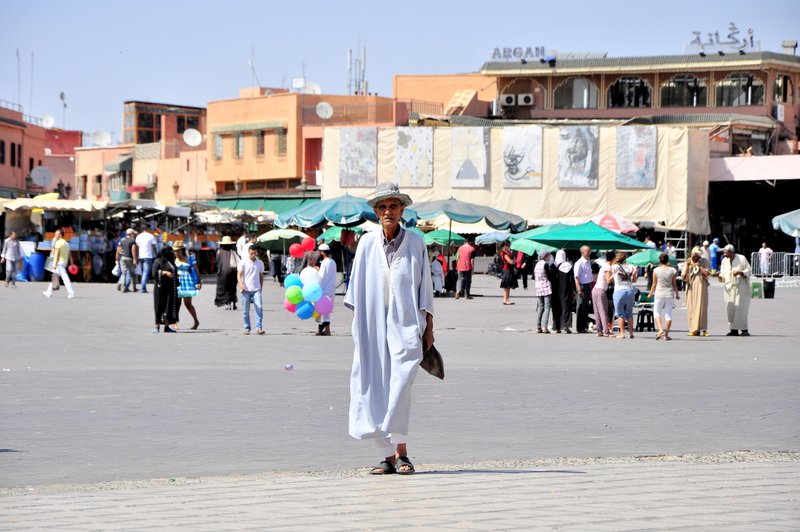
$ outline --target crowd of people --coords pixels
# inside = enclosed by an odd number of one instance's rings
[[[673,265],[674,255],[669,245],[658,257],[658,263],[644,268],[627,265],[628,252],[610,252],[593,261],[590,246],[581,246],[578,260],[570,261],[565,250],[541,251],[536,260],[521,252],[512,252],[508,241],[501,243],[497,255],[503,305],[513,305],[510,292],[519,287],[519,279],[525,279],[523,286],[527,290],[526,266],[534,263],[532,272],[534,292],[536,298],[535,331],[540,334],[561,333],[569,334],[594,332],[598,337],[635,338],[634,307],[642,303],[653,312],[657,339],[671,340],[672,312],[680,299],[679,280],[685,290],[689,336],[708,336],[708,286],[712,278],[718,279],[725,289],[725,306],[730,327],[729,336],[748,336],[747,316],[749,304],[751,268],[745,256],[736,253],[732,245],[719,248],[719,257],[714,257],[719,240],[715,239],[692,249],[681,269]],[[434,297],[452,291],[455,299],[465,297],[472,300],[471,285],[476,250],[473,238],[458,248],[451,269],[457,272],[458,283],[448,288],[443,271],[444,257],[435,249],[430,260]],[[636,287],[637,280],[643,273],[647,282],[643,291]],[[656,246],[649,238],[644,243],[650,247]],[[761,248],[767,250],[762,256],[772,251],[765,245]]]

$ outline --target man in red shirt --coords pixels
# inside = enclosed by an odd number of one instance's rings
[[[474,299],[471,295],[471,281],[474,268],[474,257],[475,249],[473,246],[474,239],[470,237],[467,242],[458,248],[457,253],[458,256],[456,268],[458,272],[458,288],[455,295],[456,300],[460,298],[462,294],[468,299]]]

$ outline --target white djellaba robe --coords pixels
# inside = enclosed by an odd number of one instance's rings
[[[352,334],[355,346],[351,378],[351,398],[349,416],[349,434],[356,439],[383,438],[395,443],[406,443],[393,440],[392,435],[403,437],[408,434],[411,402],[411,387],[422,359],[423,349],[422,336],[427,326],[427,313],[433,314],[432,282],[426,247],[420,235],[407,230],[390,266],[384,250],[382,231],[377,230],[364,234],[360,239],[353,263],[350,281],[344,301],[345,306],[353,310]]]
[[[444,279],[444,274],[441,261],[438,260],[435,256],[431,262],[431,272],[432,278],[433,288],[436,293],[440,293],[443,291]]]
[[[323,296],[328,296],[333,300],[335,299],[336,277],[336,266],[335,261],[328,257],[322,260],[319,267],[320,283]],[[330,314],[320,316],[320,323],[330,323]]]
[[[736,254],[733,259],[723,258],[720,267],[720,280],[723,284],[725,289],[724,297],[727,318],[731,330],[748,330],[748,313],[751,296],[749,278],[751,274],[751,268],[749,263],[743,255]],[[741,271],[743,275],[739,276],[732,275],[737,271]]]

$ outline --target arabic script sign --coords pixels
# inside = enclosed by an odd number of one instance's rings
[[[739,36],[740,32],[732,21],[729,26],[727,38],[721,39],[718,31],[712,33],[708,31],[706,41],[701,37],[702,33],[699,31],[693,31],[694,39],[685,47],[685,53],[701,53],[713,54],[719,52],[727,53],[750,52],[755,52],[760,51],[760,41],[755,41],[752,28],[749,28],[744,36]]]

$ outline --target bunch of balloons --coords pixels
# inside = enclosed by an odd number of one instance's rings
[[[310,237],[303,239],[302,243],[295,243],[290,245],[289,250],[289,254],[294,258],[303,258],[305,252],[309,252],[314,251],[316,244],[315,240]]]
[[[298,274],[290,274],[284,279],[285,295],[284,308],[303,320],[329,314],[333,308],[333,300],[328,296],[323,296],[320,284],[321,279],[317,270],[312,267],[306,267]],[[292,257],[301,258],[305,251],[313,251],[315,247],[315,241],[311,237],[303,240],[302,244],[292,244],[289,251]],[[295,255],[299,249],[299,256]]]

